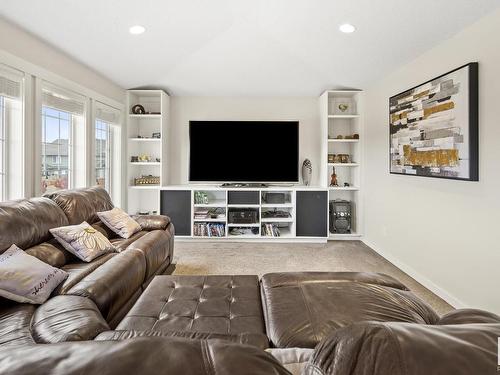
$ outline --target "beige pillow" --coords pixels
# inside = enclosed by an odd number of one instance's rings
[[[126,239],[130,237],[137,232],[141,230],[141,226],[124,211],[121,209],[116,207],[111,210],[102,212],[98,212],[97,214],[101,221],[110,229],[121,237]]]
[[[53,290],[68,277],[68,273],[60,269],[53,267],[26,253],[15,245],[13,245],[0,255],[0,296],[15,301],[22,303],[41,304],[45,302],[50,296]]]
[[[102,255],[107,253],[116,251],[115,247],[113,246],[105,236],[94,228],[90,226],[86,221],[78,225],[74,225],[50,229],[50,231],[55,238],[59,241],[64,248],[85,262],[89,262]]]

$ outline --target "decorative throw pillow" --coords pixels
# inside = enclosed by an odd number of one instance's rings
[[[26,253],[15,245],[13,245],[0,255],[0,296],[15,301],[22,303],[41,304],[45,302],[56,287],[68,277],[68,273],[60,269],[53,267]]]
[[[110,229],[121,237],[126,239],[130,237],[137,232],[141,230],[141,226],[124,211],[121,209],[116,207],[111,210],[102,212],[98,212],[97,214],[101,221]]]
[[[55,238],[59,241],[64,248],[85,262],[89,262],[103,254],[115,251],[114,247],[105,236],[94,228],[90,226],[86,221],[78,225],[74,225],[50,229],[50,231]]]

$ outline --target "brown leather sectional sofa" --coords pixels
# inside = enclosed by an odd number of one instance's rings
[[[94,188],[59,192],[43,198],[0,203],[0,253],[14,243],[39,259],[69,272],[70,276],[42,306],[20,304],[0,299],[0,374],[79,374],[83,373],[118,374],[289,374],[277,359],[262,349],[267,349],[284,363],[290,358],[308,357],[302,365],[304,375],[365,375],[496,374],[497,338],[500,334],[500,319],[497,315],[477,310],[456,310],[442,317],[394,278],[382,274],[313,272],[267,274],[260,279],[256,276],[182,276],[162,275],[172,259],[174,230],[169,218],[162,216],[137,218],[143,230],[127,240],[119,239],[97,220],[96,212],[110,209],[113,205],[104,190]],[[89,263],[82,263],[63,250],[52,240],[48,230],[57,226],[80,223],[84,219],[107,236],[121,252],[102,256]]]
[[[173,255],[174,237],[174,227],[167,216],[145,216],[137,218],[142,230],[126,240],[119,238],[98,220],[96,212],[113,209],[113,203],[105,190],[98,188],[57,192],[45,197],[20,200],[0,203],[0,254],[14,243],[31,255],[55,267],[61,268],[69,273],[69,277],[54,291],[52,298],[42,305],[21,304],[0,298],[0,347],[29,344],[92,339],[100,332],[115,327],[156,274],[162,274],[170,264]],[[120,252],[107,254],[87,263],[81,261],[63,249],[51,235],[49,229],[65,225],[80,224],[84,220],[107,236]]]

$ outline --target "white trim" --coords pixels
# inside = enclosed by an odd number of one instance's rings
[[[452,306],[456,308],[465,308],[470,307],[465,303],[457,298],[447,291],[437,285],[429,279],[409,266],[405,263],[390,255],[383,251],[381,251],[372,243],[363,239],[362,242],[395,266],[404,272],[445,301]]]
[[[31,75],[80,94],[92,98],[119,110],[124,110],[124,103],[114,100],[86,87],[76,83],[59,75],[20,58],[4,50],[0,49],[0,62]],[[124,91],[124,99],[125,97],[125,89]]]

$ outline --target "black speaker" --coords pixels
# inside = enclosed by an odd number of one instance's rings
[[[351,225],[352,209],[351,202],[344,200],[335,200],[330,202],[330,232],[335,233],[342,234],[346,234],[351,232]]]
[[[284,204],[285,202],[285,193],[267,192],[269,193],[265,193],[264,200],[265,198],[265,203],[272,204]]]

